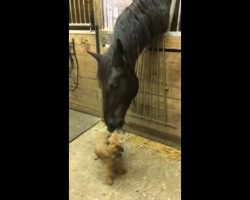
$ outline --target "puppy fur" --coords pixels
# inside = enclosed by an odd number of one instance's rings
[[[117,132],[112,133],[110,137],[107,132],[100,132],[97,136],[96,140],[95,153],[97,157],[96,159],[98,159],[99,158],[102,162],[105,171],[105,175],[106,183],[110,185],[112,185],[115,174],[124,174],[127,172],[123,165],[122,153],[124,150],[121,144],[121,134]]]

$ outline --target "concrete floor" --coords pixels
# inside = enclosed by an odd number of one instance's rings
[[[94,147],[96,133],[106,128],[102,121],[100,122],[89,129],[69,144],[69,193],[70,200],[164,200],[181,200],[181,170],[180,151],[174,149],[140,137],[130,133],[126,133],[124,136],[124,155],[125,165],[128,173],[118,177],[114,180],[114,184],[110,186],[105,183],[104,179],[102,166],[99,160],[95,160]],[[162,149],[169,149],[169,153],[161,153]],[[143,141],[142,145],[138,145],[138,141]],[[175,156],[171,156],[171,152],[174,153]]]
[[[69,142],[70,142],[76,138],[94,125],[101,120],[100,118],[90,115],[70,109],[69,112]]]

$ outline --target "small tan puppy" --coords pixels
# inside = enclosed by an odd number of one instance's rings
[[[102,132],[97,135],[96,142],[95,153],[97,157],[96,159],[99,159],[98,158],[102,161],[105,171],[105,176],[107,184],[108,184],[112,185],[115,174],[124,174],[127,172],[124,168],[123,166],[122,153],[124,150],[122,146],[121,145],[121,134],[117,132],[112,133],[110,137],[108,133],[106,132]]]

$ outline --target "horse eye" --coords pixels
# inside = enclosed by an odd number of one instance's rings
[[[118,87],[118,81],[113,81],[111,85],[112,88],[114,88]]]

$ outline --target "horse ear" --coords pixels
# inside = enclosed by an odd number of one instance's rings
[[[123,54],[124,53],[122,44],[120,39],[117,39],[116,42],[116,46],[117,52],[120,52],[118,53]]]
[[[114,55],[113,60],[114,63],[118,62],[118,64],[121,59],[125,64],[126,60],[124,53],[124,49],[122,43],[120,39],[116,39],[115,47],[115,51],[113,57]]]
[[[87,52],[99,62],[102,60],[103,56],[100,54],[95,53],[88,51]]]

